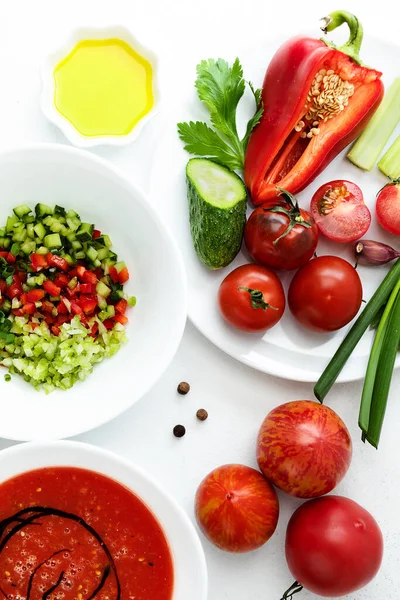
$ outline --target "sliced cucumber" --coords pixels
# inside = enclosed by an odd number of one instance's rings
[[[44,245],[48,248],[50,249],[54,248],[58,248],[62,247],[62,244],[60,236],[57,232],[52,234],[46,235],[43,241]]]
[[[8,232],[12,232],[14,229],[14,227],[19,221],[18,217],[14,215],[10,215],[12,216],[8,216],[6,224],[6,231]]]
[[[98,254],[95,248],[91,246],[90,245],[86,252],[86,255],[89,260],[93,262],[97,259]]]
[[[187,191],[189,205],[190,227],[195,251],[202,262],[213,270],[224,267],[231,263],[239,251],[241,246],[246,218],[246,206],[247,194],[246,189],[240,177],[230,170],[207,159],[196,158],[189,160],[186,169]]]
[[[34,230],[39,239],[41,240],[45,237],[46,233],[46,230],[44,226],[41,222],[39,222],[34,226]]]
[[[38,203],[35,207],[35,213],[37,217],[44,217],[47,215],[53,215],[53,209],[47,205],[40,203]]]
[[[99,281],[96,286],[96,293],[105,298],[109,296],[112,290],[104,283],[101,281]]]
[[[92,240],[92,236],[94,228],[94,225],[87,223],[81,223],[80,227],[79,228],[76,233],[77,238],[81,241],[88,241]]]

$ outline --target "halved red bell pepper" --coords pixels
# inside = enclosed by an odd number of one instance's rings
[[[381,102],[384,90],[380,72],[360,65],[359,52],[363,35],[362,28],[356,17],[344,11],[336,11],[324,19],[323,32],[331,31],[345,22],[350,26],[350,41],[338,48],[322,40],[301,36],[290,39],[279,48],[269,65],[263,83],[262,99],[264,110],[261,120],[251,135],[245,157],[244,178],[254,204],[258,205],[276,199],[276,187],[284,188],[294,194],[305,187],[350,143],[360,134]]]

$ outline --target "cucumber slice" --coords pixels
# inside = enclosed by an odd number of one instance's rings
[[[34,253],[36,250],[36,242],[32,240],[28,241],[26,241],[22,244],[21,249],[24,254],[29,255],[32,253]]]
[[[196,158],[189,160],[186,169],[187,193],[189,205],[190,229],[195,250],[199,258],[204,264],[212,269],[217,269],[229,265],[238,253],[242,242],[246,217],[246,206],[247,194],[246,189],[240,177],[230,170],[207,159]]]
[[[112,242],[109,236],[105,234],[103,234],[97,238],[96,241],[99,244],[108,248],[111,248],[112,246]]]
[[[35,234],[34,227],[33,223],[29,223],[26,228],[27,230],[27,236],[33,239],[35,238]]]
[[[58,233],[54,233],[52,234],[46,235],[43,241],[44,245],[48,248],[60,248],[62,245],[61,239],[59,234]]]
[[[28,205],[24,204],[21,204],[13,209],[14,214],[20,219],[22,219],[25,215],[29,215],[31,212],[31,210]]]
[[[10,215],[12,216],[8,216],[6,224],[6,231],[8,232],[12,232],[14,231],[14,227],[19,221],[18,217],[14,215]]]
[[[108,248],[104,247],[97,250],[97,258],[101,261],[108,257],[109,256],[109,252]]]
[[[98,254],[95,248],[91,246],[90,245],[86,252],[86,255],[89,260],[93,262],[97,259]]]
[[[97,294],[98,294],[104,298],[108,297],[110,295],[111,291],[111,289],[101,281],[99,281],[96,286],[96,290]]]

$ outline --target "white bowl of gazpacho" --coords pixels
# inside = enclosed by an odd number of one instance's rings
[[[64,441],[58,442],[20,444],[0,452],[0,588],[6,598],[52,597],[67,600],[97,598],[113,600],[207,600],[207,571],[202,547],[192,523],[176,502],[139,468],[111,453],[83,443]]]

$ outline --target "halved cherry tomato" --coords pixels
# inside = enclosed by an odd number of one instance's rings
[[[119,323],[123,325],[125,325],[127,322],[128,324],[128,319],[125,315],[117,313],[114,317],[114,321]]]
[[[317,190],[311,200],[310,211],[319,229],[325,236],[334,241],[343,243],[357,240],[363,236],[369,228],[371,221],[371,214],[364,202],[362,191],[356,184],[346,180],[334,180],[323,185]]]
[[[123,267],[119,273],[118,274],[118,281],[121,285],[125,283],[125,282],[129,280],[129,272],[127,268],[128,267]]]
[[[115,310],[120,313],[123,314],[126,312],[128,303],[127,302],[125,299],[120,299],[115,305]]]
[[[383,187],[378,194],[376,204],[376,213],[379,224],[386,230],[391,233],[396,235],[400,235],[400,178]]]
[[[33,315],[36,311],[36,307],[34,302],[29,302],[23,305],[22,310],[24,314]]]
[[[34,271],[38,271],[42,269],[47,268],[48,266],[46,255],[36,254],[38,253],[33,253],[30,255],[31,265],[31,266]]]
[[[241,330],[251,332],[264,331],[274,326],[281,318],[285,309],[285,295],[281,281],[273,271],[260,265],[248,264],[237,268],[227,275],[220,285],[218,296],[219,307],[223,317],[227,322]]]
[[[38,288],[30,291],[27,294],[27,302],[32,302],[34,303],[39,301],[43,299],[45,295],[45,291],[42,289]]]
[[[45,291],[51,296],[59,296],[61,292],[61,288],[56,285],[55,283],[50,280],[47,280],[42,284]]]
[[[63,271],[67,271],[69,269],[69,265],[67,261],[63,258],[54,254],[49,253],[46,255],[48,262],[49,265],[57,268]]]

